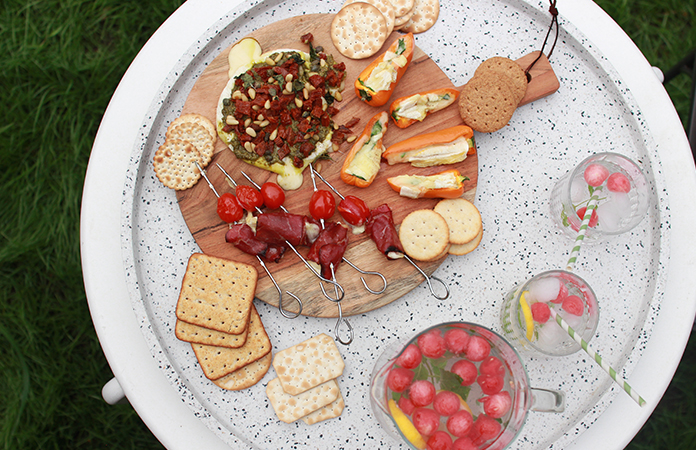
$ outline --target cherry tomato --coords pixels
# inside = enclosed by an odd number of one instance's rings
[[[352,225],[356,226],[360,226],[364,224],[369,216],[370,212],[364,201],[357,197],[349,195],[338,204],[338,211],[345,220]]]
[[[336,205],[334,196],[328,191],[324,190],[317,190],[312,195],[309,206],[309,210],[312,217],[317,220],[330,218],[335,212]]]
[[[236,197],[230,193],[224,193],[218,198],[217,213],[222,220],[228,223],[232,223],[241,219],[244,213],[242,207]]]
[[[262,185],[261,189],[261,193],[263,198],[264,203],[268,208],[272,209],[276,209],[283,205],[285,198],[285,194],[283,190],[280,186],[275,183],[271,182],[267,182]]]
[[[250,211],[255,211],[256,207],[260,208],[263,204],[263,198],[260,192],[254,188],[250,186],[243,185],[239,185],[236,189],[236,193],[238,201],[245,210]]]

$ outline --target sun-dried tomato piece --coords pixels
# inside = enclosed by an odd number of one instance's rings
[[[304,141],[300,146],[300,152],[306,157],[310,154],[311,154],[314,149],[314,144],[308,141]]]
[[[301,36],[301,42],[305,44],[308,44],[313,41],[313,35],[312,33],[308,33]]]
[[[351,128],[356,125],[360,122],[360,118],[354,117],[347,122],[346,121],[345,127],[350,128]]]
[[[313,87],[317,88],[322,85],[324,84],[324,77],[316,74],[311,76],[310,76],[308,80]]]

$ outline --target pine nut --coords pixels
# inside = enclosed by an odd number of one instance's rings
[[[247,127],[246,130],[245,130],[248,135],[252,137],[256,137],[257,135],[255,130],[251,127]]]

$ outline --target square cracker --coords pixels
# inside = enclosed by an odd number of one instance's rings
[[[176,309],[176,315],[179,320],[196,325],[230,334],[241,334],[245,329],[249,321],[249,315],[257,283],[258,273],[253,266],[206,255],[197,252],[190,257],[182,285]]]
[[[334,340],[323,333],[276,353],[273,362],[273,366],[284,391],[291,395],[297,395],[329,380],[334,379],[341,375],[345,366],[343,359]]]
[[[345,407],[345,402],[339,390],[338,398],[331,403],[301,418],[307,425],[312,425],[316,423],[337,417],[341,415]]]
[[[268,384],[266,388],[266,393],[276,414],[280,420],[286,423],[291,423],[333,402],[338,398],[339,392],[339,387],[336,380],[330,380],[304,392],[297,395],[291,395],[284,391],[279,379],[274,377]]]
[[[263,378],[270,368],[272,359],[272,354],[270,351],[266,356],[239,369],[212,382],[223,389],[236,391],[248,388],[256,384]]]
[[[185,322],[177,319],[175,327],[175,334],[178,339],[186,342],[231,348],[239,348],[245,344],[248,331],[248,325],[242,333],[236,335],[225,333]]]
[[[249,323],[249,330],[245,344],[238,348],[228,348],[198,344],[191,344],[195,354],[206,377],[212,380],[216,380],[260,359],[271,352],[272,345],[256,309],[252,306],[251,315]]]

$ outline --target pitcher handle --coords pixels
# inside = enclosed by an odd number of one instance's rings
[[[535,388],[531,388],[532,399],[531,410],[541,412],[563,412],[565,408],[565,395],[563,392],[559,391]]]

